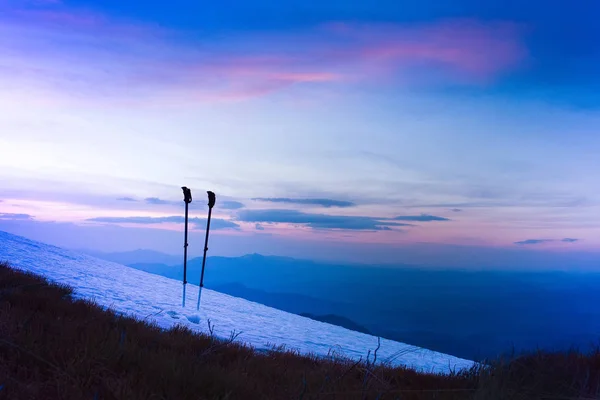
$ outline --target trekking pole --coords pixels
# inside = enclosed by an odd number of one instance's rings
[[[205,269],[206,256],[208,249],[208,244],[210,224],[211,219],[212,209],[214,207],[216,200],[216,196],[212,191],[208,191],[208,208],[209,206],[206,232],[204,250],[200,282],[198,297],[197,306],[197,310],[199,310],[202,290],[203,286],[204,273]]]
[[[184,196],[185,208],[185,223],[184,233],[184,253],[183,276],[183,296],[182,307],[185,307],[186,298],[187,270],[187,258],[188,236],[188,211],[189,205],[192,201],[192,197],[190,189],[184,186],[182,188]]]

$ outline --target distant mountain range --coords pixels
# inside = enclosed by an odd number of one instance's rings
[[[351,308],[351,306],[322,300],[308,296],[291,293],[273,293],[262,290],[249,288],[240,283],[213,283],[206,286],[222,293],[242,298],[319,321],[343,327],[354,331],[371,334],[368,329],[345,317],[334,314],[318,315],[325,311],[332,312]],[[142,271],[174,279],[182,279],[182,266],[176,265],[182,258],[150,250],[141,250],[115,253],[87,252],[87,254],[109,261],[120,263]],[[239,258],[209,257],[208,261],[211,267],[211,274],[216,272],[216,276],[212,276],[213,281],[221,282],[228,281],[231,275],[226,270],[229,263],[259,263],[263,265],[273,263],[280,265],[283,262],[302,263],[306,262],[291,258],[281,257],[267,257],[257,254],[250,254]],[[188,279],[197,277],[201,269],[201,258],[195,258],[188,261]],[[214,267],[216,262],[220,267]],[[239,270],[235,275],[239,276]]]
[[[283,257],[274,257],[251,254],[240,257],[208,257],[204,285],[214,290],[283,310],[359,331],[366,331],[391,339],[470,359],[494,358],[507,349],[564,349],[574,345],[584,347],[600,339],[600,273],[480,271],[356,265],[335,265]],[[144,250],[112,254],[91,254],[97,257],[127,265],[140,270],[178,280],[182,279],[182,261],[177,257]],[[188,282],[198,284],[202,262],[202,257],[188,260]]]
[[[339,316],[331,314],[325,315],[315,315],[307,313],[300,313],[300,315],[311,319],[339,326],[344,327],[351,330],[368,334],[373,334],[368,330],[361,326],[346,318]]]
[[[90,250],[77,250],[79,251],[97,258],[117,263],[126,265],[140,263],[153,263],[169,265],[176,265],[182,263],[182,255],[177,256],[151,250],[143,249],[138,249],[138,250],[119,252],[101,252]]]

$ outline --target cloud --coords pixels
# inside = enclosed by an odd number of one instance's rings
[[[243,203],[235,201],[224,201],[220,203],[219,208],[232,210],[239,209],[243,208],[245,206]]]
[[[463,210],[459,208],[453,208],[449,211],[456,212],[462,212]]]
[[[99,217],[87,219],[86,221],[114,224],[137,224],[148,225],[166,223],[184,223],[186,219],[182,216],[168,216],[166,217]],[[216,218],[211,218],[211,228],[218,229],[239,228],[239,225],[234,222],[228,220]],[[207,219],[203,218],[191,217],[188,222],[203,230],[206,227]]]
[[[402,221],[428,222],[435,221],[450,221],[450,219],[443,217],[436,216],[425,214],[420,214],[422,215],[410,216],[398,216],[392,219]]]
[[[0,213],[0,219],[5,220],[32,220],[33,218],[32,216],[28,214],[14,213]]]
[[[407,25],[379,23],[329,23],[293,32],[245,33],[224,36],[198,51],[198,42],[182,33],[136,22],[123,21],[104,14],[71,10],[66,6],[59,9],[10,9],[0,15],[0,24],[4,25],[3,35],[13,43],[0,57],[6,56],[5,70],[18,72],[23,79],[56,90],[98,96],[147,99],[149,95],[177,96],[181,101],[239,100],[263,96],[299,85],[358,84],[362,83],[415,85],[420,83],[481,85],[489,82],[518,67],[527,55],[519,27],[511,23],[462,20]],[[67,62],[77,55],[80,63]]]
[[[530,245],[541,244],[550,242],[554,242],[558,241],[566,243],[574,243],[580,240],[581,239],[571,238],[564,238],[560,240],[550,239],[530,239],[522,241],[514,242],[514,244],[521,245]]]
[[[314,205],[321,206],[326,208],[335,207],[345,208],[348,207],[352,207],[356,205],[355,203],[348,201],[328,199],[311,199],[289,198],[255,198],[251,200],[268,202],[277,203],[298,204],[307,205]]]
[[[145,198],[144,200],[147,204],[156,205],[160,205],[175,204],[175,202],[164,200],[161,199],[156,197],[148,197],[150,198]]]
[[[377,218],[364,216],[342,216],[306,213],[295,210],[288,210],[269,209],[265,210],[245,210],[238,213],[238,220],[243,222],[266,223],[283,223],[304,225],[316,229],[370,230],[392,230],[392,228],[403,226],[410,226],[410,224],[399,223],[381,218]]]
[[[571,238],[564,238],[560,241],[568,243],[573,243],[578,241],[581,239]]]
[[[256,222],[255,229],[258,230],[263,230],[265,229],[261,224],[257,223]]]
[[[352,39],[355,44],[351,49],[357,52],[351,56],[360,57],[374,64],[398,67],[414,65],[438,64],[479,77],[490,77],[512,67],[526,55],[518,37],[518,30],[515,24],[502,22],[489,24],[467,19],[416,25],[410,27],[396,24],[374,23],[338,23],[328,24],[329,28],[344,38]],[[493,49],[485,48],[491,44]]]
[[[475,198],[471,201],[444,203],[434,203],[424,204],[420,202],[413,204],[405,204],[404,207],[411,208],[447,208],[454,209],[481,208],[536,207],[579,207],[583,206],[596,205],[596,203],[585,197],[571,194],[549,191],[542,193],[533,193],[511,192],[510,188],[498,189],[498,193],[490,193],[490,191],[471,191],[467,193],[467,197]]]
[[[158,205],[168,204],[168,202],[155,197],[151,197],[149,198],[145,198],[144,200],[147,204]]]
[[[183,198],[181,201],[177,201],[165,200],[160,198],[154,197],[149,197],[144,199],[144,202],[149,205],[163,205],[180,206],[184,206]],[[189,208],[193,210],[198,210],[206,208],[206,203],[202,201],[198,201],[198,199],[194,199],[196,200],[189,204]]]
[[[139,201],[131,197],[121,197],[116,199],[119,201],[131,202],[135,202]]]
[[[514,242],[514,244],[521,245],[533,245],[546,243],[555,241],[552,239],[527,239],[529,240],[517,241],[519,242]]]

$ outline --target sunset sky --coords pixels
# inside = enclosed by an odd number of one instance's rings
[[[444,0],[412,2],[386,1],[170,1],[0,0],[0,229],[67,247],[111,251],[148,248],[178,255],[182,246],[183,184],[192,189],[193,254],[201,253],[207,207],[207,189],[217,194],[210,254],[236,255],[252,252],[356,261],[466,264],[500,262],[497,254],[570,254],[581,259],[600,252],[600,27],[600,4],[595,0],[573,2]]]

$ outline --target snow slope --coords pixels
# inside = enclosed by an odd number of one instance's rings
[[[256,303],[205,289],[202,294],[201,312],[195,311],[198,287],[188,284],[185,310],[181,305],[182,286],[180,282],[42,243],[0,231],[0,261],[8,261],[13,267],[43,275],[50,279],[73,287],[77,298],[91,298],[104,307],[143,319],[148,319],[165,328],[178,324],[183,324],[194,330],[208,332],[208,318],[214,326],[214,333],[221,337],[229,337],[232,331],[242,332],[237,339],[262,350],[282,345],[289,349],[326,356],[333,350],[338,355],[354,359],[365,358],[368,351],[377,348],[377,338],[275,309]],[[395,365],[405,365],[421,370],[440,372],[471,367],[473,362],[382,338],[377,360],[387,361]]]

